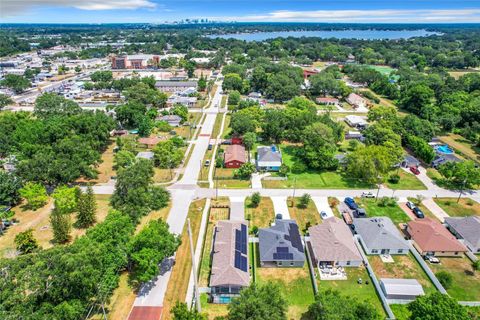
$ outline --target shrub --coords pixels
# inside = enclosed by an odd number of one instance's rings
[[[169,122],[163,121],[158,121],[155,126],[161,132],[168,132],[172,130],[172,127],[167,123]]]
[[[251,203],[252,207],[256,207],[255,208],[259,205],[261,200],[261,196],[259,192],[256,192],[252,195],[251,199]]]
[[[453,280],[453,278],[451,274],[445,271],[440,271],[435,274],[438,280],[446,290],[450,288],[452,284]]]
[[[39,248],[39,246],[36,239],[34,238],[33,233],[33,229],[28,229],[27,231],[21,232],[16,235],[14,240],[16,247],[16,249],[22,253],[23,254],[27,254],[33,252],[37,249]]]
[[[309,194],[305,193],[300,197],[299,202],[297,205],[298,208],[307,208],[309,203],[310,203],[311,197]]]
[[[388,181],[393,184],[398,184],[400,180],[400,176],[397,174],[393,174],[389,177]]]
[[[257,226],[253,226],[251,229],[251,233],[253,233],[255,235],[259,234],[258,233],[258,227]]]
[[[296,162],[292,167],[291,169],[293,174],[299,174],[303,173],[307,170],[307,166],[302,162]]]
[[[45,187],[41,184],[38,183],[28,182],[24,187],[19,190],[20,194],[27,202],[27,207],[33,210],[37,210],[45,205],[48,199]]]

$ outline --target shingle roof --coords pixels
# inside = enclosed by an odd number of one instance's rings
[[[386,295],[405,295],[416,296],[425,294],[423,289],[420,283],[415,279],[407,279],[385,278],[380,278],[380,282],[382,289]]]
[[[225,162],[236,161],[245,162],[246,157],[245,148],[241,145],[236,144],[234,145],[230,145],[226,148],[225,155],[224,153]]]
[[[429,218],[425,218],[408,222],[408,231],[411,237],[420,248],[424,251],[433,251],[462,252],[467,250],[465,246],[460,243],[441,223],[435,220]]]
[[[340,219],[335,217],[331,217],[324,220],[323,223],[309,228],[310,241],[316,261],[355,261],[362,260],[361,256],[353,240],[353,236],[349,227]]]
[[[476,216],[470,216],[468,217],[456,217],[452,218],[452,217],[445,218],[445,222],[458,233],[461,237],[467,241],[476,248],[480,248],[480,217]]]
[[[355,227],[355,231],[361,236],[363,241],[369,249],[373,249],[408,250],[409,246],[391,220],[387,217],[377,217],[373,218],[357,218],[352,220]]]
[[[248,286],[250,282],[250,278],[248,270],[248,251],[246,255],[247,261],[247,272],[243,271],[235,267],[235,230],[240,230],[242,224],[246,226],[246,223],[239,221],[233,221],[223,220],[218,222],[215,230],[215,234],[213,250],[212,265],[210,281],[210,286],[221,286],[225,285]],[[247,238],[247,248],[248,246],[248,236]]]
[[[258,161],[268,162],[277,161],[282,161],[282,157],[280,152],[276,151],[277,152],[272,151],[273,147],[267,146],[259,146],[258,148],[257,146],[257,151]]]
[[[157,87],[192,87],[196,88],[198,84],[194,81],[157,81],[155,85]]]
[[[305,259],[304,249],[300,234],[295,220],[282,220],[276,219],[275,224],[268,228],[261,228],[259,231],[259,241],[260,261],[290,260],[295,261],[304,261]],[[279,252],[278,247],[283,248],[287,248],[289,254],[293,254],[293,259],[281,259],[277,257],[276,253]]]

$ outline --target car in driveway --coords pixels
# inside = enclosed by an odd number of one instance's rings
[[[371,192],[362,192],[362,195],[361,196],[365,198],[375,198],[375,195]]]
[[[352,210],[354,210],[358,209],[358,205],[356,203],[353,198],[347,197],[346,197],[344,201],[347,206]]]
[[[416,207],[413,203],[414,202],[408,201],[407,200],[406,205],[407,207],[412,210]]]
[[[420,172],[418,168],[419,167],[415,167],[414,166],[410,167],[410,170],[413,174],[418,175],[420,174]]]
[[[426,255],[425,257],[424,255],[424,260],[425,260],[433,264],[439,264],[440,262],[440,260],[434,256],[430,255]]]
[[[424,214],[418,207],[414,207],[412,210],[416,217],[421,219],[425,218]]]
[[[204,165],[206,166],[204,167],[208,167],[210,164],[210,160],[206,160]]]
[[[327,213],[325,211],[321,211],[320,214],[322,218],[327,218]]]

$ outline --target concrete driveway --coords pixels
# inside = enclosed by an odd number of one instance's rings
[[[312,197],[312,199],[317,209],[319,214],[323,211],[326,213],[327,217],[327,218],[332,217],[334,217],[333,211],[329,205],[328,201],[328,197]],[[322,219],[324,219],[323,216]]]
[[[290,219],[290,216],[287,204],[287,197],[271,197],[273,203],[275,214],[275,215],[280,214],[282,214],[282,218],[285,219]]]
[[[238,221],[243,220],[246,218],[244,216],[245,210],[244,206],[245,202],[245,198],[247,197],[231,197],[229,198],[230,202],[230,220]]]
[[[428,209],[443,223],[446,217],[450,217],[449,216],[441,207],[437,205],[433,199],[434,198],[428,198],[423,201],[422,204]]]

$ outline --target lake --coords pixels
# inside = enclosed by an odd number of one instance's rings
[[[414,37],[423,37],[433,35],[441,35],[441,33],[428,31],[424,29],[416,30],[381,30],[372,29],[368,30],[340,30],[306,31],[290,31],[268,32],[245,33],[225,34],[219,34],[209,35],[208,37],[212,38],[235,39],[249,41],[261,41],[269,39],[281,37],[283,38],[290,37],[294,37],[298,38],[303,37],[315,37],[324,38],[353,39],[376,40],[386,39],[389,40],[402,39],[406,39]]]

